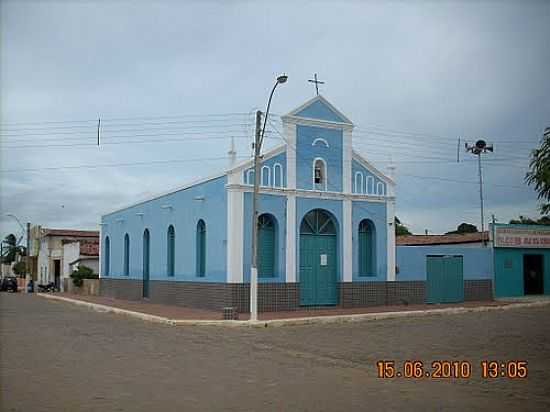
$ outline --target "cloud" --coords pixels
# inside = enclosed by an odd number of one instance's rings
[[[462,151],[463,163],[455,163],[458,138],[470,141],[483,137],[495,145],[495,153],[487,156],[484,170],[487,212],[504,221],[520,213],[536,215],[536,196],[523,182],[529,150],[535,146],[545,127],[550,125],[550,82],[546,71],[550,65],[549,2],[388,3],[362,2],[254,2],[117,2],[1,2],[0,93],[2,128],[7,123],[89,120],[85,123],[64,123],[82,128],[55,129],[44,124],[36,126],[47,135],[29,136],[18,128],[13,137],[2,133],[1,169],[19,169],[127,163],[167,159],[223,157],[230,141],[216,140],[105,145],[100,148],[80,146],[4,149],[9,145],[79,142],[95,143],[97,117],[104,119],[104,142],[117,140],[115,118],[141,118],[133,121],[136,128],[158,135],[161,126],[143,125],[144,117],[157,116],[247,112],[264,107],[275,75],[286,71],[290,80],[277,93],[272,109],[274,114],[286,113],[314,94],[308,80],[316,71],[325,82],[320,91],[357,124],[354,140],[358,149],[383,170],[390,159],[397,165],[398,186],[397,213],[416,231],[447,232],[463,221],[480,224],[476,161]],[[90,169],[70,169],[0,174],[2,210],[18,214],[23,219],[49,226],[95,227],[102,212],[140,197],[145,193],[157,193],[224,167],[225,160],[205,162]],[[212,121],[200,136],[223,135],[223,126],[237,137],[238,155],[249,155],[251,115],[214,125]],[[2,232],[17,230],[13,219],[0,218]],[[151,136],[125,140],[167,140],[166,136]],[[425,179],[412,176],[430,176],[448,180]],[[450,182],[463,179],[471,183]]]

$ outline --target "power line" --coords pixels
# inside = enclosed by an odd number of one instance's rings
[[[46,171],[70,169],[93,169],[107,167],[119,167],[145,165],[175,163],[198,162],[208,161],[227,160],[226,156],[222,157],[189,159],[182,159],[162,160],[138,162],[123,163],[101,164],[80,165],[55,167],[34,168],[18,169],[0,169],[0,173],[8,173],[31,172]],[[247,156],[237,157],[240,158],[248,158]]]

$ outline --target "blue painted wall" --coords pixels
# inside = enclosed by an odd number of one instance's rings
[[[270,184],[267,184],[266,177],[268,172],[264,172],[264,181],[260,183],[262,186],[279,187],[286,187],[286,151],[277,155],[263,160],[262,163],[262,167],[268,167],[270,171]],[[254,171],[252,167],[243,171],[243,183],[253,185],[254,183]],[[275,166],[276,164],[280,165],[282,170],[282,185],[280,184],[279,169],[277,171],[277,182],[274,181],[275,171]]]
[[[338,200],[334,200],[309,198],[303,198],[297,197],[296,202],[296,274],[297,282],[300,282],[300,275],[299,271],[300,261],[300,230],[300,226],[303,218],[308,212],[314,209],[322,209],[328,211],[333,217],[336,224],[338,248],[338,257],[339,261],[337,265],[338,271],[337,277],[341,282],[342,266],[342,258],[343,254],[342,243],[342,230],[341,226],[342,218],[342,201]]]
[[[343,134],[342,130],[298,125],[296,132],[296,184],[298,189],[314,190],[313,177],[314,159],[318,157],[324,159],[327,165],[327,176],[328,180],[327,191],[342,192],[343,149],[342,151]],[[316,138],[323,138],[328,142],[329,148],[321,144],[311,145]]]
[[[353,276],[353,281],[382,281],[386,280],[387,272],[387,239],[386,216],[386,204],[378,202],[357,202],[352,202],[352,226],[353,262],[352,266]],[[358,232],[360,223],[363,219],[367,219],[371,220],[375,227],[376,233],[376,248],[375,252],[376,258],[376,276],[359,276],[359,251]]]
[[[495,262],[495,295],[498,297],[511,297],[524,295],[524,281],[523,256],[527,254],[543,255],[543,280],[544,294],[550,294],[550,250],[546,249],[528,248],[495,248],[494,260]]]
[[[111,268],[109,277],[124,279],[142,279],[143,243],[143,231],[149,228],[151,239],[150,268],[151,280],[199,281],[204,282],[222,282],[226,280],[227,202],[225,186],[227,177],[223,176],[198,185],[151,200],[102,217],[102,238],[109,236],[111,245]],[[206,277],[196,277],[196,226],[199,219],[203,219],[206,224]],[[175,229],[175,277],[167,277],[167,230],[171,223]],[[130,239],[130,273],[129,277],[123,275],[123,262],[124,236],[128,232]],[[198,196],[205,196],[205,201],[192,200]],[[172,205],[174,209],[162,209],[161,205]],[[137,216],[136,213],[144,213],[143,217]],[[123,222],[116,221],[124,218]]]
[[[352,193],[379,194],[386,194],[386,183],[384,182],[355,160],[352,160]],[[357,180],[357,186],[356,183],[356,175],[359,171],[363,178],[362,189],[361,191],[361,181],[359,177]],[[381,183],[383,192],[379,193],[378,189],[379,183]]]
[[[258,282],[285,282],[286,254],[286,196],[262,194],[259,195],[258,208],[259,214],[268,213],[272,215],[276,222],[276,251],[275,255],[276,263],[276,272],[273,277],[260,277]],[[243,239],[244,243],[243,252],[243,274],[245,282],[250,282],[250,277],[251,259],[252,255],[251,250],[252,226],[252,193],[248,192],[244,194],[244,234]]]
[[[322,101],[318,100],[313,102],[309,105],[300,111],[296,113],[296,116],[307,118],[323,120],[334,122],[347,122],[342,118]]]
[[[399,271],[396,275],[396,280],[426,280],[426,255],[463,255],[463,271],[465,280],[484,279],[493,279],[493,262],[492,249],[480,247],[478,248],[455,246],[437,246],[397,246],[396,251],[396,263]]]

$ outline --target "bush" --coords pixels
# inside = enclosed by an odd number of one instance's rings
[[[24,277],[26,273],[26,265],[24,261],[19,261],[13,265],[12,270],[15,275],[19,277]]]
[[[86,279],[97,279],[98,275],[94,273],[92,269],[83,265],[82,265],[72,272],[70,276],[73,280],[73,284],[77,287],[81,287],[83,284],[83,280]]]

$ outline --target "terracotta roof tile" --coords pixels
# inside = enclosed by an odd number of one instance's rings
[[[48,229],[47,228],[43,229],[43,236],[55,236],[78,237],[95,237],[99,238],[99,231],[82,230],[62,229]]]
[[[89,256],[99,256],[99,241],[81,241],[80,244],[80,255]]]
[[[482,232],[473,233],[455,234],[433,235],[408,235],[396,237],[396,243],[398,246],[409,245],[411,246],[448,244],[469,243],[481,242],[484,240],[489,240],[488,231],[481,233]]]

